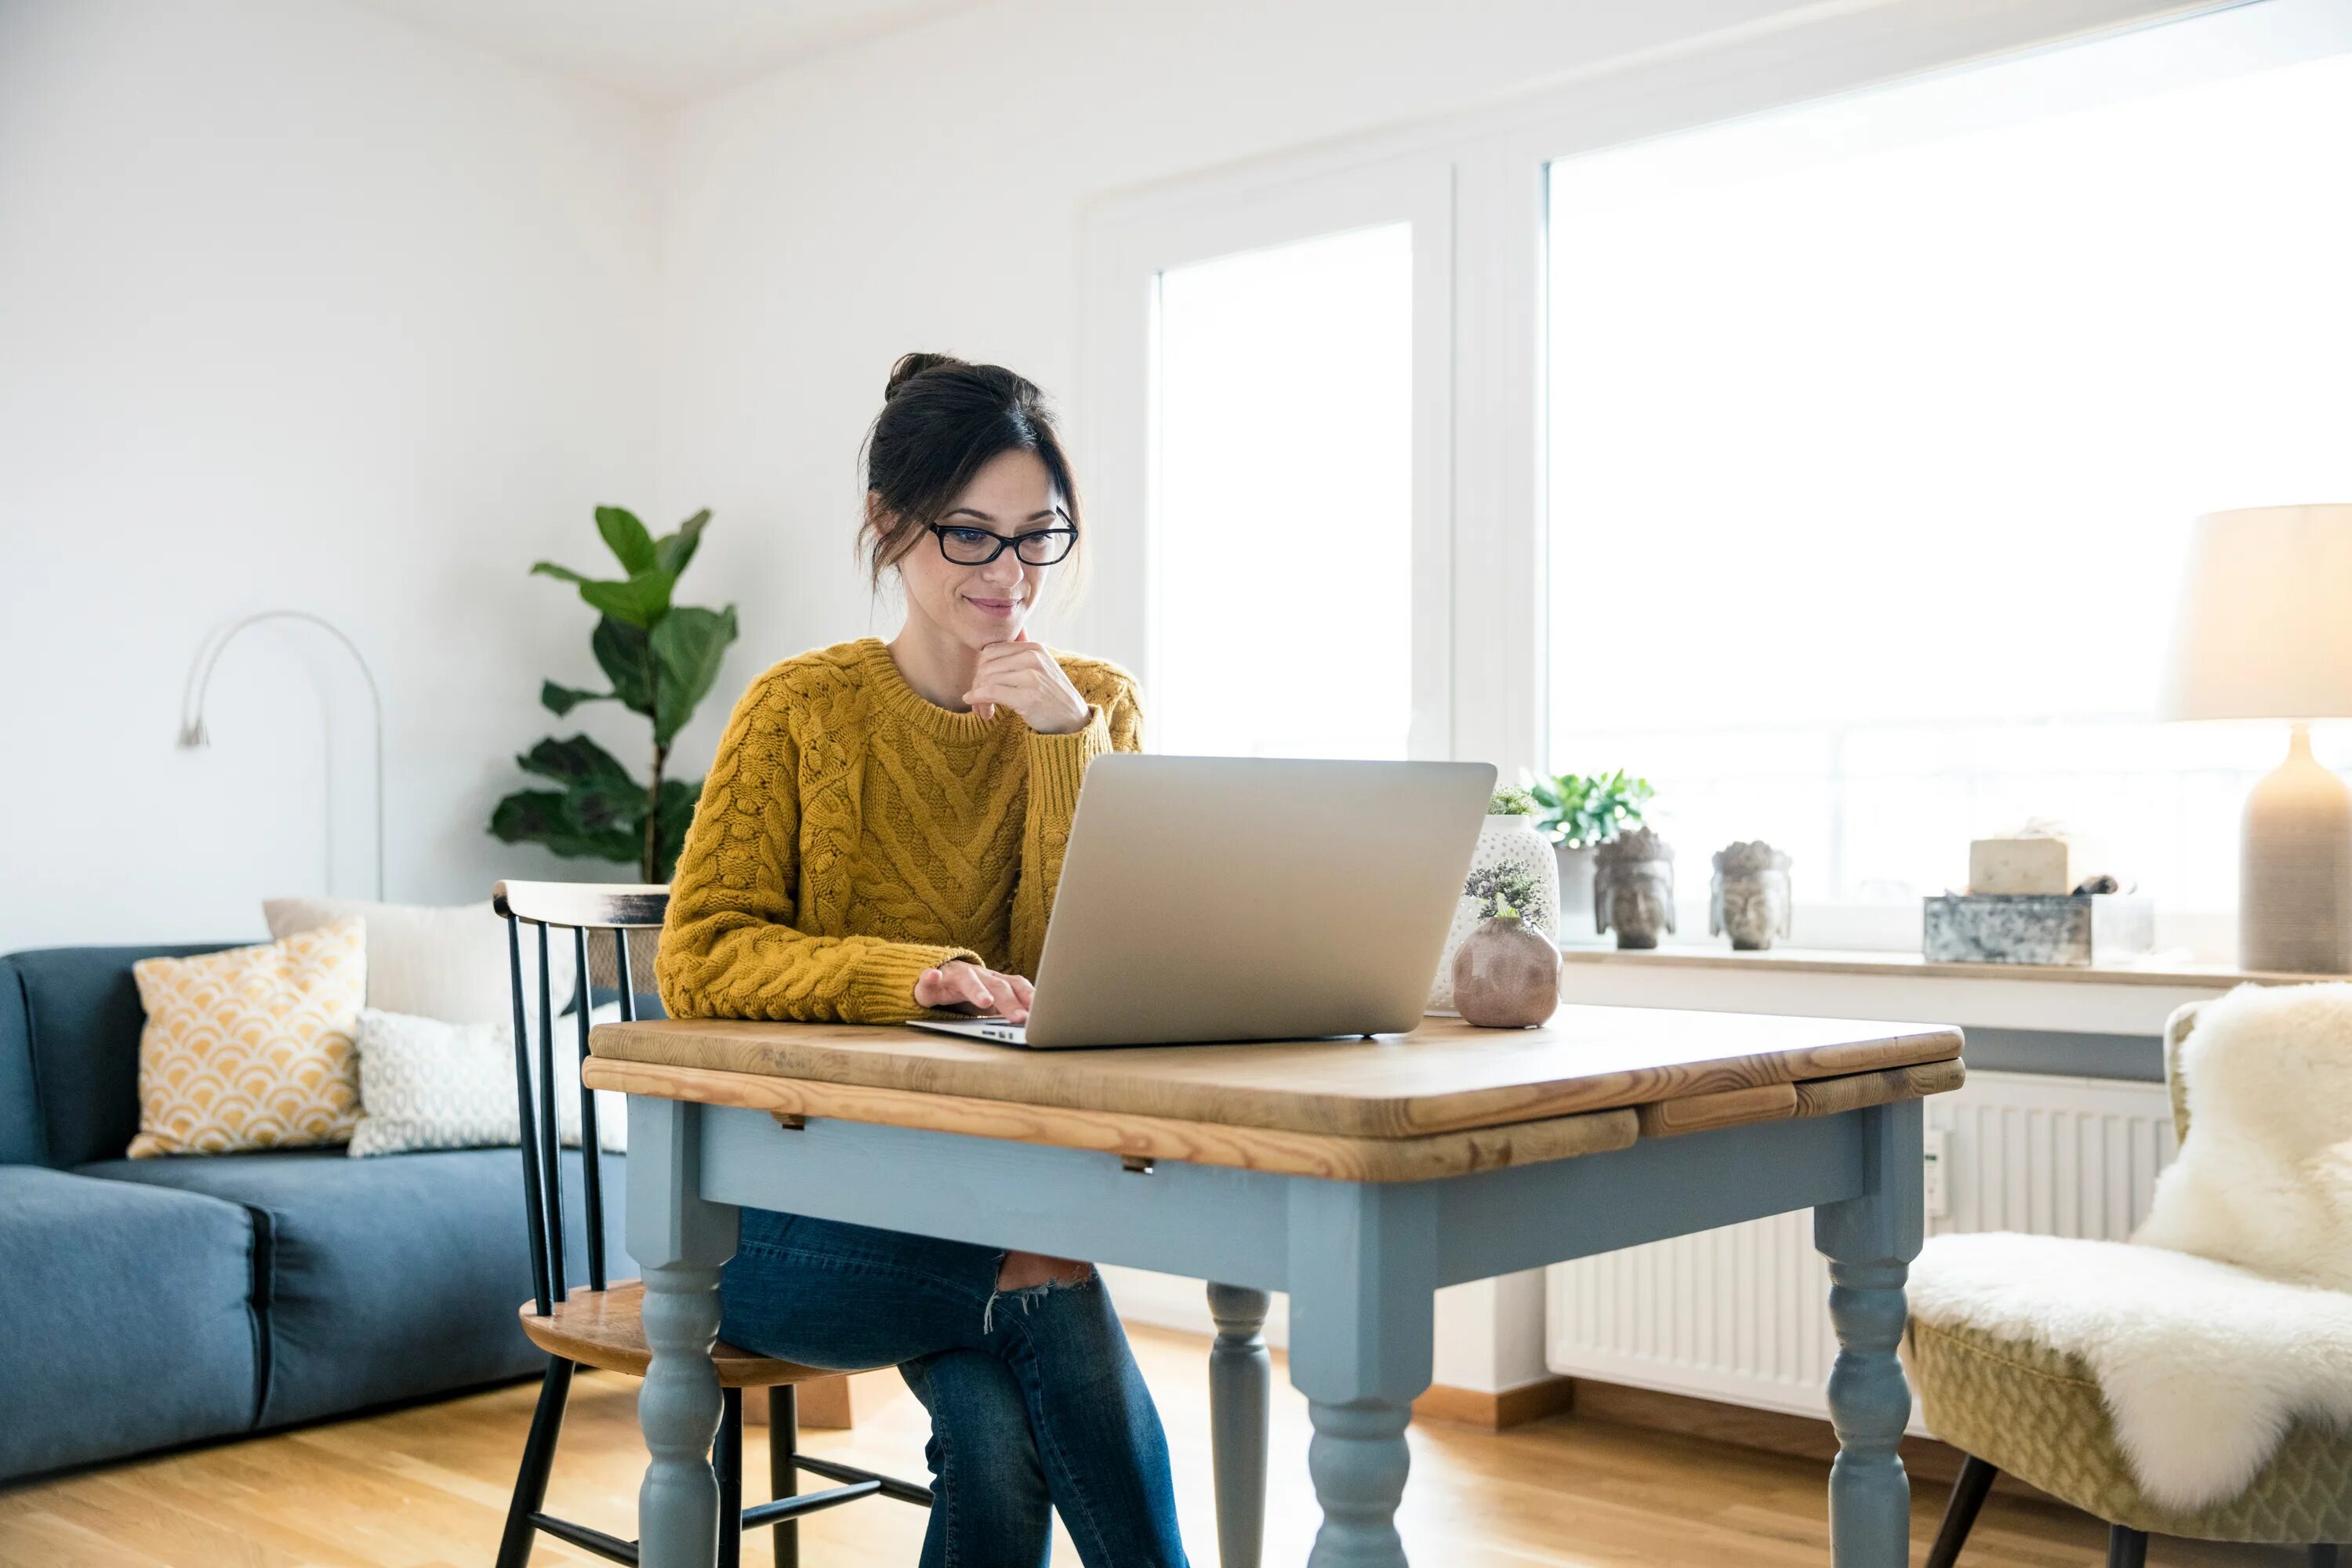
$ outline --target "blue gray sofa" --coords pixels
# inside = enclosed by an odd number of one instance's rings
[[[137,1129],[137,1054],[143,1016],[130,966],[142,957],[218,951],[212,945],[64,948],[0,955],[0,1481],[208,1438],[254,1432],[533,1373],[545,1363],[519,1330],[514,1311],[530,1291],[520,1155],[512,1147],[350,1159],[342,1149],[126,1161],[121,1156]],[[603,1155],[610,1255],[619,1259],[625,1158]],[[568,1214],[580,1215],[578,1152],[567,1151]],[[571,1278],[584,1278],[584,1248],[572,1236]]]

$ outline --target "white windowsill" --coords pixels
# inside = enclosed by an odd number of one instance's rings
[[[1893,1019],[1978,1027],[2148,1036],[2159,1034],[2171,1009],[2186,1002],[2217,996],[2240,983],[2284,984],[2346,978],[2342,976],[2244,973],[2226,965],[2063,966],[1928,963],[1916,953],[1791,949],[1738,953],[1726,947],[1672,946],[1643,951],[1575,944],[1563,949],[1562,999],[1591,1004]]]

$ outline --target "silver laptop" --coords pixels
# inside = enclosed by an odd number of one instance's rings
[[[1418,1026],[1496,777],[1492,763],[1232,758],[1110,752],[1094,759],[1085,774],[1025,1026],[979,1016],[916,1019],[919,1026],[1040,1048],[1325,1037],[1406,1031]]]

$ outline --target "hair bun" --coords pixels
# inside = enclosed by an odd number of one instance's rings
[[[906,382],[921,374],[940,367],[964,366],[967,362],[950,354],[926,353],[910,353],[901,355],[892,368],[886,384],[885,400],[896,395]]]

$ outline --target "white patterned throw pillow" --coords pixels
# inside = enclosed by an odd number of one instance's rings
[[[356,1157],[411,1152],[518,1145],[520,1142],[511,1028],[506,1024],[456,1024],[370,1007],[359,1010],[356,1036],[361,1107],[348,1151]],[[555,1030],[556,1099],[563,1144],[576,1148],[580,1142],[577,1040],[566,1019],[559,1019]],[[626,1152],[625,1097],[609,1089],[595,1092],[600,1146],[608,1152]],[[591,1013],[592,1025],[619,1021],[618,1004],[607,1004]]]

